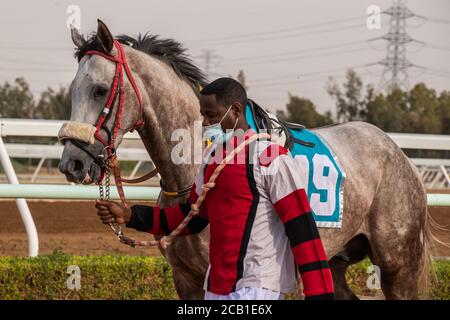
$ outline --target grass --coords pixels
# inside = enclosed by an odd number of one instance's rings
[[[172,299],[178,299],[173,285],[171,268],[163,257],[105,255],[97,256],[78,256],[66,255],[60,251],[56,251],[51,255],[45,255],[34,258],[22,257],[0,257],[0,300],[32,299]],[[366,260],[349,268],[347,279],[352,290],[359,295],[379,295],[381,291],[368,289],[366,283],[368,276],[367,272],[370,262]],[[435,261],[437,277],[431,288],[429,298],[450,300],[450,261]],[[67,280],[71,275],[67,273],[67,268],[72,265],[80,267],[80,290],[68,290],[67,285]]]

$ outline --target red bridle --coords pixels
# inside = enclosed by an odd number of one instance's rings
[[[107,152],[107,158],[103,160],[98,159],[104,157],[103,152],[99,155],[92,154],[85,146],[74,139],[69,139],[78,147],[83,150],[97,162],[101,168],[101,175],[98,183],[101,187],[106,170],[112,169],[119,195],[123,204],[126,205],[122,182],[131,183],[138,183],[151,178],[158,174],[158,169],[153,170],[142,177],[135,179],[123,179],[120,174],[119,166],[115,150],[115,146],[118,130],[121,129],[124,104],[124,70],[132,86],[137,98],[139,107],[139,115],[134,125],[130,131],[138,128],[144,124],[142,100],[140,92],[135,82],[126,59],[123,47],[116,39],[113,43],[117,52],[116,56],[99,51],[93,50],[86,51],[84,55],[98,55],[116,64],[115,73],[108,97],[103,109],[94,125],[96,129],[94,137],[103,144],[104,148]],[[160,182],[163,192],[166,196],[175,197],[181,197],[189,193],[191,188],[190,186],[177,191],[165,191],[161,180]],[[113,124],[112,132],[107,128],[106,123],[115,103],[117,95],[119,99],[118,107]],[[104,140],[100,133],[103,128],[108,135],[108,141]]]
[[[108,97],[102,112],[99,116],[96,125],[96,131],[94,135],[96,139],[100,141],[106,148],[109,156],[114,155],[114,147],[119,129],[121,129],[124,103],[124,70],[132,86],[137,98],[139,107],[139,116],[131,131],[143,125],[142,106],[142,100],[140,92],[135,82],[127,62],[123,47],[117,40],[114,40],[114,45],[117,50],[117,56],[94,50],[91,50],[84,53],[86,55],[98,55],[116,64],[115,73]],[[118,93],[119,99],[118,109],[116,113],[112,131],[112,136],[109,134],[109,141],[105,141],[100,134],[101,129],[106,127],[103,126],[110,112],[112,111],[117,93]]]
[[[119,128],[122,129],[122,120],[124,104],[124,70],[128,79],[132,86],[137,98],[139,107],[139,113],[138,118],[130,131],[138,128],[144,124],[143,117],[142,97],[133,77],[126,59],[123,47],[116,39],[113,43],[117,52],[116,56],[99,51],[91,50],[84,53],[86,55],[97,55],[115,63],[116,66],[113,80],[107,100],[101,113],[95,125],[96,129],[94,137],[103,144],[107,152],[107,161],[102,161],[101,174],[98,184],[101,186],[106,170],[112,169],[119,195],[124,205],[126,205],[122,184],[123,179],[121,177],[118,162],[115,151],[115,145]],[[113,124],[112,133],[106,125],[108,116],[112,111],[117,95],[119,100],[118,107]],[[103,128],[108,133],[108,141],[104,140],[100,133]]]

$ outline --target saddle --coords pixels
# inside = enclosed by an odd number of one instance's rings
[[[277,142],[285,147],[291,151],[296,143],[309,147],[313,147],[316,145],[314,143],[305,141],[297,138],[292,134],[291,130],[296,130],[301,131],[307,128],[303,125],[289,122],[278,119],[276,116],[267,112],[254,101],[249,98],[247,106],[250,110],[252,118],[258,133],[262,130],[264,130],[271,135],[277,138]]]

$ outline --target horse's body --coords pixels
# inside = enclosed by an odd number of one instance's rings
[[[344,208],[342,229],[324,228],[319,229],[323,243],[330,261],[337,297],[349,299],[355,297],[345,282],[345,271],[349,265],[357,262],[369,255],[373,263],[380,267],[382,288],[386,298],[401,298],[408,299],[417,297],[419,285],[418,280],[426,265],[428,240],[426,194],[415,168],[401,150],[387,135],[377,128],[369,124],[361,122],[352,122],[344,124],[326,127],[313,130],[321,136],[334,151],[347,176],[344,188]],[[192,269],[192,252],[207,252],[207,241],[201,241],[208,236],[206,231],[200,236],[193,236],[188,240],[180,238],[174,246],[168,249],[165,255],[174,268],[174,276],[182,298],[201,298],[202,290],[196,292],[191,290],[194,283],[200,288],[207,265],[207,256],[203,253],[196,263],[195,274]],[[344,249],[342,253],[348,260],[335,256]]]
[[[320,233],[332,270],[337,298],[355,298],[347,285],[344,274],[347,267],[369,255],[373,263],[380,267],[382,290],[386,297],[392,299],[404,299],[417,298],[420,276],[426,274],[428,257],[429,234],[427,217],[426,194],[415,168],[395,143],[383,132],[370,124],[359,122],[351,122],[312,130],[323,138],[335,153],[347,177],[344,186],[344,208],[342,228],[336,229],[320,228]],[[198,168],[197,164],[174,165],[169,154],[178,141],[172,141],[171,134],[176,128],[187,128],[193,133],[193,121],[200,120],[199,103],[193,86],[192,76],[187,77],[182,70],[177,70],[176,61],[167,64],[163,58],[144,50],[149,44],[131,47],[124,46],[128,61],[142,96],[145,124],[138,131],[167,188],[173,190],[181,189],[192,183]],[[202,285],[208,264],[209,227],[200,234],[176,239],[172,245],[162,252],[172,266],[175,285],[181,299],[203,299]],[[113,73],[111,62],[96,56],[83,56],[80,61],[79,70],[72,84],[73,107],[71,121],[93,123],[101,107],[101,103],[87,99],[89,85],[93,83],[110,83]],[[98,178],[93,169],[96,164],[80,150],[70,143],[66,143],[60,167],[71,181],[81,182],[87,172],[94,182]],[[131,85],[125,83],[125,105],[130,106],[135,105]],[[136,120],[136,111],[124,115],[124,127]],[[104,44],[110,35],[99,28],[96,39]],[[158,205],[165,206],[173,204],[173,200],[161,195]],[[87,46],[76,35],[73,40],[78,47]],[[93,152],[102,148],[97,143],[90,147]],[[81,169],[70,164],[74,161],[82,164]],[[120,137],[127,131],[122,130]]]

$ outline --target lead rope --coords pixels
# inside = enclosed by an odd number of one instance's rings
[[[105,185],[104,187],[102,181],[99,185],[99,192],[100,200],[105,200],[110,201],[110,164],[108,158],[105,162]],[[122,229],[120,225],[114,222],[109,223],[109,225],[117,236],[120,241],[123,234],[123,233]]]
[[[235,155],[243,150],[249,144],[258,139],[269,139],[270,135],[266,133],[259,133],[251,136],[228,154],[215,169],[208,182],[202,185],[202,190],[200,195],[194,204],[191,204],[191,210],[181,223],[168,235],[163,237],[159,240],[144,241],[132,239],[124,235],[121,226],[115,222],[108,223],[117,236],[120,242],[132,247],[141,246],[160,246],[165,249],[171,244],[174,238],[178,236],[194,216],[199,214],[201,204],[202,204],[209,190],[215,187],[215,181],[224,167],[233,159]],[[99,187],[100,199],[109,201],[110,197],[110,166],[109,161],[106,161],[105,176],[105,186],[100,182]]]

